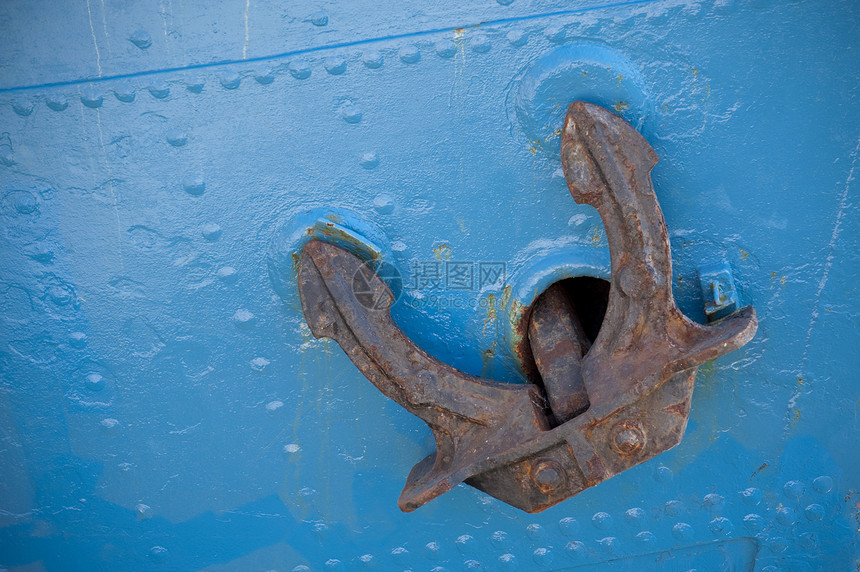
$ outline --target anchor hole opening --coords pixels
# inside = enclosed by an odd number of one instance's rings
[[[599,278],[581,276],[565,279],[555,283],[539,296],[529,309],[527,345],[528,366],[526,370],[532,381],[542,389],[544,412],[551,428],[560,425],[584,413],[590,406],[590,400],[582,373],[582,363],[590,348],[597,338],[607,310],[611,283]],[[571,319],[567,320],[562,314],[568,314]]]
[[[610,289],[610,282],[603,279],[586,276],[564,279],[560,283],[564,288],[574,308],[586,335],[590,343],[594,343],[600,330],[607,309]]]

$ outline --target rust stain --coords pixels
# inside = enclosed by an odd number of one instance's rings
[[[444,243],[432,249],[435,258],[440,261],[449,260],[451,257],[451,250],[449,246],[445,243]]]
[[[624,111],[628,109],[629,105],[627,102],[623,101],[618,101],[617,103],[613,105],[613,109],[618,113],[622,113]]]
[[[382,255],[379,251],[371,247],[345,229],[331,222],[327,222],[323,224],[318,223],[307,230],[307,234],[318,239],[328,239],[328,242],[336,243],[342,245],[348,245],[372,260],[377,260]],[[335,218],[334,214],[331,218]]]
[[[511,297],[512,289],[510,285],[506,285],[503,289],[503,293],[500,302],[500,308],[507,304]]]
[[[689,412],[689,402],[684,401],[671,405],[664,407],[663,410],[676,415],[682,416],[686,416]]]
[[[561,129],[556,129],[544,139],[544,142],[547,142],[554,137],[559,135],[563,132],[562,131]]]
[[[510,323],[514,325],[521,325],[522,320],[525,316],[527,308],[522,302],[517,299],[512,300],[509,315]],[[523,334],[525,328],[522,326],[520,334]]]
[[[486,334],[487,326],[495,321],[497,317],[496,313],[495,302],[495,294],[488,294],[486,298],[487,302],[486,307],[487,315],[483,322],[482,334]]]
[[[597,482],[599,482],[599,477],[603,475],[606,471],[605,465],[600,457],[596,453],[586,462],[589,474],[594,476],[589,479],[593,479]]]
[[[495,355],[495,340],[491,345],[491,346],[482,352],[482,358],[483,366],[485,369],[491,359],[493,359]]]

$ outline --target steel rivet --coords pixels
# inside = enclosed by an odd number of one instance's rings
[[[128,39],[132,43],[137,47],[142,50],[148,48],[152,45],[152,40],[151,35],[146,31],[141,29],[134,32]]]
[[[303,60],[296,60],[291,62],[289,66],[289,71],[292,76],[296,79],[303,80],[309,78],[311,75],[311,69],[309,63]]]
[[[638,423],[627,421],[622,421],[615,426],[612,443],[615,449],[620,453],[626,455],[631,455],[639,451],[643,448],[646,439],[644,431]]]
[[[261,85],[267,85],[271,84],[274,80],[274,72],[272,68],[268,67],[264,69],[259,71],[254,75],[254,79]]]
[[[383,64],[383,58],[382,54],[377,51],[371,51],[364,55],[363,62],[366,67],[370,69],[376,69],[380,68]]]
[[[222,234],[222,230],[220,226],[214,223],[206,223],[201,229],[201,233],[204,238],[208,241],[213,242],[218,240]]]
[[[527,40],[527,36],[523,32],[519,30],[512,30],[505,36],[510,44],[516,47],[519,47],[525,44]]]
[[[241,76],[237,72],[233,71],[225,71],[220,74],[219,80],[221,85],[226,89],[235,89],[239,87],[241,82]]]
[[[325,60],[324,65],[327,72],[332,75],[339,75],[343,74],[346,70],[347,65],[346,60],[341,57],[330,57]]]
[[[813,486],[816,492],[824,494],[831,491],[833,487],[833,479],[829,476],[824,475],[818,477],[813,480]]]
[[[87,89],[81,96],[81,100],[84,105],[89,108],[94,109],[101,107],[103,103],[103,96],[99,93],[92,89]]]
[[[413,64],[419,61],[421,55],[419,49],[415,46],[403,46],[399,51],[399,56],[402,62],[409,64]]]
[[[567,479],[565,471],[559,463],[550,459],[544,459],[535,463],[532,475],[532,480],[534,484],[541,492],[546,493],[559,488],[565,485]]]
[[[169,85],[165,80],[157,79],[149,86],[148,90],[152,96],[158,99],[163,99],[167,97],[170,93],[170,89]]]
[[[233,317],[234,322],[238,328],[243,329],[249,329],[253,327],[256,322],[256,318],[253,313],[245,309],[240,309],[236,311]]]
[[[96,372],[93,372],[86,376],[86,386],[88,390],[95,391],[99,391],[103,389],[105,384],[104,379],[102,375]]]
[[[46,101],[46,105],[53,111],[62,111],[66,109],[69,104],[68,99],[64,95],[60,94],[56,94],[48,97]]]

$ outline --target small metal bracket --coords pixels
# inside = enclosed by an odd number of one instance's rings
[[[320,241],[309,241],[302,252],[298,282],[304,313],[313,335],[335,339],[362,373],[384,393],[430,425],[438,450],[412,468],[399,501],[400,509],[410,512],[463,481],[527,512],[538,512],[678,444],[688,420],[696,366],[745,345],[757,330],[755,311],[747,306],[706,327],[685,318],[674,302],[668,233],[649,176],[658,157],[639,133],[619,117],[602,108],[579,101],[569,107],[562,135],[562,164],[573,199],[596,207],[604,221],[612,260],[611,286],[605,318],[595,342],[590,347],[565,299],[550,289],[533,308],[528,335],[544,385],[499,383],[469,375],[440,362],[416,346],[393,322],[389,309],[394,298],[384,281],[356,256],[336,246]]]
[[[730,314],[736,310],[739,304],[738,294],[735,285],[731,269],[727,262],[722,261],[714,263],[704,264],[699,267],[698,272],[700,285],[704,301],[704,311],[710,323]]]

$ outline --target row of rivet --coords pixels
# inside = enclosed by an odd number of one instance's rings
[[[312,74],[312,66],[308,61],[301,59],[290,61],[287,69],[292,77],[298,80],[308,79]],[[339,56],[333,56],[323,59],[323,67],[330,75],[343,75],[347,70],[347,59]],[[225,90],[236,90],[240,85],[244,75],[232,70],[219,72],[219,83]],[[82,103],[86,108],[95,109],[102,107],[105,95],[91,87],[79,96]],[[436,54],[441,58],[450,59],[458,52],[458,44],[451,40],[440,40],[435,43],[433,47]],[[397,56],[405,64],[415,64],[421,60],[421,51],[418,46],[409,45],[399,48]],[[164,79],[155,79],[146,88],[152,97],[165,100],[170,94],[170,86]],[[46,106],[53,111],[63,111],[69,107],[69,99],[60,92],[46,96],[45,101]],[[382,51],[372,50],[362,56],[362,62],[366,68],[375,70],[383,67],[384,57]],[[24,117],[31,115],[35,107],[33,101],[27,98],[18,98],[11,102],[12,108],[17,115]],[[136,91],[128,82],[112,90],[115,97],[119,102],[128,103],[135,101]],[[469,45],[475,53],[488,53],[493,45],[485,34],[477,34],[471,38]],[[267,85],[273,83],[275,76],[274,69],[268,68],[251,74],[260,85]],[[506,34],[508,42],[515,47],[523,46],[527,41],[527,35],[517,29]],[[192,93],[201,93],[206,85],[202,77],[196,76],[186,81],[185,88]],[[558,40],[556,31],[549,38]]]
[[[595,541],[597,553],[580,540],[572,540],[566,543],[563,550],[570,558],[580,561],[595,557],[618,556],[621,543],[617,537],[608,536]],[[765,524],[761,515],[751,514],[744,517],[744,524],[748,532],[758,537],[771,552],[778,554],[787,550],[788,541],[781,537],[762,537],[759,533]],[[466,534],[456,538],[454,542],[459,553],[468,558],[477,552],[477,540],[471,535]],[[694,529],[689,523],[679,522],[672,526],[672,535],[680,545],[694,539]],[[716,537],[724,537],[732,533],[732,525],[728,518],[718,517],[710,521],[709,528]],[[558,521],[559,531],[568,538],[578,536],[580,532],[578,520],[566,516]],[[554,552],[552,547],[542,546],[532,550],[532,557],[535,563],[544,566],[553,562]],[[612,516],[605,512],[596,512],[590,520],[596,529],[605,531],[613,526]],[[813,489],[820,494],[828,494],[833,488],[833,479],[828,476],[820,476],[813,480]],[[544,542],[546,536],[544,527],[539,524],[531,524],[526,527],[526,535],[534,541]],[[625,511],[625,519],[630,525],[641,524],[646,514],[643,509],[636,507]],[[424,555],[431,560],[440,560],[442,548],[438,542],[430,541],[423,548]],[[399,545],[389,552],[393,562],[405,564],[410,555],[408,548]],[[509,543],[510,534],[501,530],[493,532],[489,540],[503,550]],[[507,569],[518,567],[519,563],[516,555],[507,551],[498,558],[499,565]],[[643,530],[635,534],[635,540],[642,545],[652,545],[657,538],[651,531]],[[812,521],[822,519],[825,509],[820,505],[813,503],[806,510],[807,518]],[[800,546],[811,550],[817,548],[814,534],[807,532],[799,535]],[[712,492],[703,498],[703,505],[707,507],[722,506],[725,498]],[[787,496],[797,498],[797,491],[801,481],[788,481],[783,488]],[[760,498],[752,488],[741,492],[744,502],[759,504]],[[156,560],[163,560],[168,550],[161,546],[153,546],[149,555]],[[325,569],[334,570],[343,569],[344,563],[338,559],[328,559],[324,565]],[[139,518],[149,518],[152,514],[151,507],[141,503],[136,508]],[[376,563],[373,554],[365,554],[356,558],[359,563],[369,566]],[[483,568],[482,563],[470,557],[462,563],[468,569]],[[316,523],[313,528],[316,533],[324,533],[328,527],[323,523]],[[666,513],[671,514],[670,506],[675,507],[679,501],[668,501],[666,505]],[[297,445],[288,445],[284,449],[290,453],[300,450]],[[306,565],[299,565],[293,568],[294,572],[310,570]],[[779,521],[785,525],[792,525],[793,521]],[[435,567],[440,571],[445,568]]]
[[[595,540],[597,553],[580,540],[569,540],[564,547],[564,552],[576,561],[592,557],[620,555],[621,540],[614,535]],[[758,537],[762,544],[774,554],[780,554],[788,548],[788,540],[779,536],[764,536],[760,533],[765,527],[765,519],[757,514],[750,514],[743,518],[745,528],[750,535]],[[695,536],[693,526],[685,522],[675,522],[670,531],[678,546],[693,541]],[[459,553],[466,557],[472,556],[478,552],[478,541],[471,535],[466,534],[456,538],[454,542]],[[709,530],[716,537],[728,537],[733,531],[733,525],[728,518],[717,516],[708,523]],[[564,517],[558,523],[560,532],[566,537],[575,537],[581,535],[578,521],[571,517]],[[625,511],[625,521],[635,528],[643,528],[646,513],[643,508],[635,507]],[[595,528],[602,531],[609,531],[615,524],[611,515],[603,511],[593,514],[591,521]],[[552,547],[543,546],[531,550],[535,562],[541,565],[549,564],[554,556]],[[526,526],[526,535],[533,541],[542,543],[548,540],[545,528],[539,524],[531,524]],[[820,476],[813,480],[813,488],[817,494],[825,495],[833,489],[833,479],[828,476]],[[702,498],[702,507],[713,510],[726,504],[723,495],[711,493]],[[496,531],[490,537],[491,542],[502,550],[509,549],[511,535],[504,531]],[[644,547],[657,542],[657,536],[647,529],[634,534],[634,540]],[[745,504],[757,505],[762,501],[759,489],[746,489],[740,493]],[[801,481],[788,481],[783,488],[787,497],[798,499],[803,489]],[[813,503],[806,508],[806,515],[809,521],[822,520],[825,510],[821,504]],[[439,560],[441,548],[439,542],[431,541],[424,546],[424,555],[432,560]],[[815,534],[810,532],[802,532],[798,537],[801,546],[810,550],[816,547]],[[401,562],[410,554],[407,548],[402,546],[392,549],[390,556],[396,562]],[[508,551],[499,557],[499,564],[509,567],[517,564],[517,557]],[[668,501],[665,506],[666,515],[679,516],[681,501]],[[779,515],[791,512],[782,507],[777,509],[776,522],[790,528],[795,523],[793,519],[786,520]],[[333,559],[326,563],[327,568],[336,569],[342,565],[341,560]],[[373,555],[367,554],[358,558],[359,562],[370,563],[374,561]],[[477,560],[469,559],[463,563],[468,568],[481,566]]]

